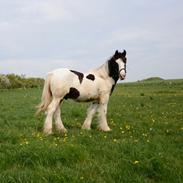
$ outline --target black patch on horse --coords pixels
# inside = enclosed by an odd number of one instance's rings
[[[119,78],[119,67],[117,63],[116,62],[114,57],[112,57],[108,62],[109,76],[113,78],[115,82],[116,83]]]
[[[86,78],[91,80],[94,81],[95,80],[95,76],[92,74],[90,74],[86,76]]]
[[[80,92],[75,88],[71,87],[69,91],[70,92],[66,94],[64,98],[65,99],[67,100],[68,98],[75,99],[76,99],[80,96]]]
[[[113,84],[111,88],[110,96],[111,95],[112,95],[114,89],[116,85],[117,84]]]
[[[84,76],[84,74],[82,73],[77,71],[71,70],[70,71],[77,75],[80,82],[81,84]]]

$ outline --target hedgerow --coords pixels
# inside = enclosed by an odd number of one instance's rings
[[[7,89],[24,88],[31,88],[42,87],[44,82],[44,79],[40,78],[36,78],[30,77],[32,78],[26,78],[25,75],[23,75],[9,74],[6,75],[0,74],[0,89]]]

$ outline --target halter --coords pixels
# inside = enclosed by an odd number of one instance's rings
[[[126,71],[124,72],[127,73],[126,68],[126,62],[124,65],[124,68],[120,69],[119,72],[119,74],[122,70]]]

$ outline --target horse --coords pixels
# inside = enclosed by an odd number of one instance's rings
[[[43,132],[48,135],[52,133],[52,118],[54,117],[57,130],[60,132],[67,132],[67,129],[65,128],[61,119],[61,107],[60,107],[64,100],[71,99],[77,102],[91,102],[87,110],[87,114],[84,122],[81,129],[91,130],[91,125],[92,119],[95,113],[98,112],[99,125],[99,129],[103,131],[109,131],[111,130],[108,125],[106,117],[107,113],[107,109],[109,98],[112,94],[118,80],[124,80],[126,76],[126,64],[127,60],[126,55],[126,51],[120,52],[116,50],[113,56],[102,65],[98,68],[94,69],[87,73],[82,73],[74,70],[70,70],[66,68],[61,68],[48,73],[46,77],[43,89],[41,103],[37,107],[37,115],[41,112],[46,112],[46,117],[43,129]]]

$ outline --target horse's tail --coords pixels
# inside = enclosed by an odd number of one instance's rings
[[[51,102],[52,98],[52,95],[50,87],[50,75],[48,75],[45,80],[44,86],[42,94],[41,102],[37,107],[36,105],[37,110],[36,115],[37,115],[41,112],[42,112],[46,111],[48,106]]]

